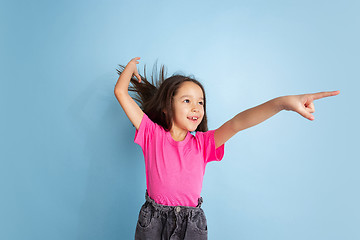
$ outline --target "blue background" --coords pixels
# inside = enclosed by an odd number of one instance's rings
[[[149,74],[155,61],[167,66],[168,76],[176,72],[193,75],[204,84],[208,100],[209,129],[215,129],[240,112],[279,96],[337,90],[341,91],[340,95],[315,101],[315,121],[310,121],[294,112],[283,111],[262,123],[238,133],[225,144],[225,155],[222,161],[208,164],[203,185],[204,210],[208,219],[209,239],[274,239],[278,240],[329,239],[360,239],[359,148],[359,118],[358,105],[360,53],[359,14],[360,2],[346,1],[101,1],[0,1],[0,66],[1,74],[0,97],[1,116],[0,121],[0,239],[12,240],[29,239],[67,239],[133,239],[139,210],[145,199],[145,168],[141,148],[133,142],[135,130],[112,93],[118,77],[115,69],[121,64],[125,65],[134,57],[141,57],[138,67],[141,74],[145,63]]]

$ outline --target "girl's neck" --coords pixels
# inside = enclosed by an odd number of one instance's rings
[[[186,137],[188,133],[188,131],[181,129],[179,129],[173,128],[169,131],[173,139],[173,140],[178,141],[183,141]]]

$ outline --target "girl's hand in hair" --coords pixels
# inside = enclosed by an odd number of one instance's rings
[[[130,67],[131,68],[133,69],[133,76],[134,76],[139,80],[139,84],[141,82],[141,78],[138,72],[136,64],[140,63],[139,62],[138,59],[139,61],[140,57],[136,57],[132,59],[131,59],[127,65],[126,68]]]
[[[341,92],[339,91],[332,91],[330,92],[321,92],[310,94],[294,95],[284,96],[279,98],[281,98],[280,103],[281,110],[294,111],[298,113],[304,117],[310,120],[314,120],[314,116],[310,113],[315,113],[315,109],[313,101],[319,99],[326,97],[334,96],[339,94]]]

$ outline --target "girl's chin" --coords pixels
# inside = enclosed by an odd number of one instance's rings
[[[194,127],[196,128],[190,128],[189,130],[190,132],[194,132],[197,128],[199,126]]]

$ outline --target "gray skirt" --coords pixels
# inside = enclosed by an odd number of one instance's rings
[[[170,240],[168,239],[176,240],[180,239],[187,240],[206,240],[208,234],[206,217],[201,205],[203,201],[202,196],[198,200],[198,204],[196,207],[184,206],[169,206],[156,203],[153,199],[149,197],[147,190],[146,189],[145,197],[146,201],[141,207],[136,228],[135,236],[135,240],[143,240],[147,239],[156,240]]]

